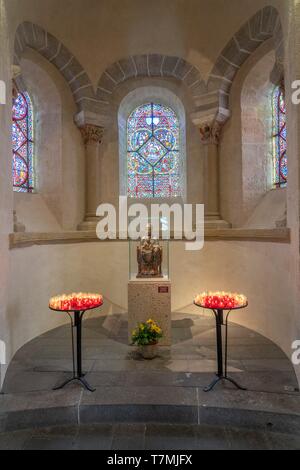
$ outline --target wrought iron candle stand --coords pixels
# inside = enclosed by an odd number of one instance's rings
[[[199,305],[195,302],[193,303],[198,307],[199,307],[211,310],[214,313],[216,321],[216,329],[217,351],[217,360],[218,370],[216,374],[217,378],[212,381],[211,384],[204,388],[204,392],[208,392],[212,390],[218,382],[223,380],[227,380],[240,390],[247,390],[247,389],[238,384],[235,380],[228,376],[228,369],[227,365],[228,359],[228,319],[230,314],[232,310],[236,310],[248,307],[248,303],[242,306],[229,309],[224,308],[222,309],[215,309],[201,305]],[[223,351],[222,328],[225,324],[225,357],[223,362]],[[224,320],[224,310],[229,310],[225,318],[225,323]]]
[[[78,382],[86,389],[91,392],[94,392],[96,389],[90,386],[88,382],[84,379],[85,375],[82,371],[82,321],[84,313],[89,310],[95,309],[100,307],[101,305],[97,306],[80,310],[64,310],[56,309],[49,307],[52,311],[63,312],[67,313],[70,318],[71,322],[72,351],[73,373],[73,377],[67,380],[60,385],[54,388],[53,390],[58,390],[64,388],[68,384],[74,381]],[[75,352],[74,332],[74,328],[76,331],[76,350]],[[74,314],[74,318],[72,318],[72,313]],[[75,354],[76,356],[76,362],[75,359]]]

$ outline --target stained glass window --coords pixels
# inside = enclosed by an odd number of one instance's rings
[[[33,192],[34,188],[33,148],[33,110],[31,101],[28,93],[24,92],[25,93],[18,93],[13,102],[12,117],[12,134],[13,156],[12,166],[13,180],[13,190],[19,192]]]
[[[287,140],[286,117],[286,110],[284,90],[284,86],[277,86],[274,90],[272,98],[273,102],[273,176],[273,180],[275,187],[284,187],[287,183],[288,168],[287,163]]]
[[[148,103],[138,107],[132,112],[128,119],[127,126],[127,144],[128,148],[127,157],[127,176],[128,174],[127,192],[129,197],[144,198],[164,198],[182,196],[181,159],[179,141],[179,121],[175,112],[170,108],[161,104],[153,103]]]

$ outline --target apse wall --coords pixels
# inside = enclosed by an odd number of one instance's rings
[[[231,314],[231,320],[255,330],[271,339],[281,347],[290,358],[291,344],[300,334],[299,319],[294,320],[292,284],[292,270],[289,244],[252,241],[207,241],[203,250],[194,252],[186,251],[183,241],[172,241],[170,245],[170,275],[172,283],[172,309],[174,317],[179,312],[191,312],[201,314],[200,310],[192,305],[195,295],[205,289],[226,289],[243,292],[249,299],[249,308]],[[11,249],[11,268],[8,312],[11,350],[8,357],[8,361],[20,347],[33,338],[67,321],[66,317],[62,314],[51,312],[48,308],[49,297],[62,292],[79,291],[99,291],[105,296],[105,303],[99,314],[109,314],[127,311],[128,251],[128,241],[99,242],[77,244],[45,245]],[[300,370],[296,371],[300,380]]]
[[[10,83],[14,41],[16,28],[25,20],[33,21],[62,40],[80,62],[96,87],[101,74],[108,66],[121,58],[131,55],[157,52],[186,58],[200,70],[204,78],[208,77],[222,48],[245,21],[262,6],[262,0],[254,0],[242,6],[240,0],[232,0],[233,8],[207,1],[205,16],[199,2],[188,10],[185,2],[178,2],[170,8],[169,2],[125,2],[120,8],[120,2],[90,0],[89,11],[81,0],[71,0],[67,5],[59,0],[44,0],[42,8],[36,9],[37,0],[28,0],[23,3],[18,0],[0,1],[0,6],[6,3],[9,20],[9,32],[5,28],[5,18],[1,9],[0,73],[5,82]],[[5,341],[7,348],[7,364],[21,346],[38,335],[67,321],[62,315],[50,312],[47,306],[50,296],[64,291],[83,290],[101,290],[106,299],[102,312],[107,314],[127,310],[128,242],[107,242],[76,244],[40,245],[9,250],[8,235],[12,230],[13,195],[11,188],[11,145],[10,141],[11,109],[0,108],[0,117],[6,130],[0,140],[1,162],[0,183],[0,252],[1,256],[0,293],[0,340]],[[231,316],[233,320],[258,331],[276,342],[290,356],[291,342],[299,337],[300,331],[298,308],[299,211],[298,150],[298,118],[295,107],[290,113],[294,119],[289,124],[294,136],[290,141],[290,165],[288,223],[292,230],[292,244],[251,241],[208,241],[201,252],[186,252],[182,242],[172,242],[170,253],[173,311],[201,311],[192,306],[193,297],[202,289],[226,289],[242,291],[249,297],[250,307]],[[65,160],[63,189],[68,188],[67,193],[61,192],[64,230],[74,228],[83,219],[83,199],[80,195],[84,169],[77,166],[84,156],[83,144],[78,130],[73,123],[74,108],[70,104],[72,97],[65,83],[61,87],[62,95],[69,93],[62,118],[65,125],[65,146],[62,153]],[[241,184],[242,178],[240,128],[233,116],[226,125],[220,153],[221,165],[227,166],[228,171],[221,172],[222,200],[222,216],[237,226],[243,221],[238,217],[242,212]],[[118,198],[119,156],[117,118],[106,132],[100,150],[101,165],[100,193],[106,201]],[[198,176],[191,181],[197,198],[191,197],[190,202],[202,202],[201,161],[206,154],[198,140],[187,153],[197,155],[192,170]],[[273,4],[281,12],[286,35],[289,28],[288,22],[290,13],[282,0],[264,0],[264,4]],[[295,60],[288,60],[288,84],[297,77],[293,72]],[[137,21],[147,3],[147,24]],[[196,142],[197,129],[190,126],[189,142]],[[209,40],[213,23],[215,40]],[[240,100],[233,102],[234,110],[239,109]],[[59,74],[48,65],[49,75]],[[295,46],[293,35],[290,41],[291,52]],[[114,15],[117,2],[120,14]],[[73,190],[78,191],[75,204]],[[66,20],[73,26],[66,29]],[[157,26],[154,36],[152,23]],[[9,90],[7,100],[12,102]],[[109,169],[109,175],[102,170]]]

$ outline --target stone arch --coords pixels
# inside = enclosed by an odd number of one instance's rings
[[[278,81],[283,75],[283,65],[284,53],[283,32],[280,17],[277,9],[272,6],[266,6],[249,19],[230,40],[222,51],[218,58],[210,75],[207,86],[209,93],[219,93],[219,110],[220,114],[224,111],[229,109],[229,97],[234,78],[239,70],[252,53],[263,43],[267,40],[273,38],[276,55],[276,64],[271,75],[272,81]]]
[[[97,87],[97,99],[102,102],[108,104],[110,103],[110,98],[114,90],[123,82],[131,78],[153,77],[177,79],[186,85],[195,101],[200,96],[206,92],[206,86],[198,69],[182,58],[157,54],[146,54],[144,55],[136,55],[121,59],[108,67],[102,74]]]
[[[96,99],[93,87],[87,74],[76,58],[58,39],[38,25],[28,22],[23,22],[18,27],[15,35],[14,52],[14,65],[18,66],[24,50],[28,47],[38,52],[58,69],[65,79],[71,91],[79,111],[89,108],[90,102],[94,102]],[[18,80],[22,83],[22,79],[18,76]]]

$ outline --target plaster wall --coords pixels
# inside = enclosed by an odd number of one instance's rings
[[[14,32],[19,24],[25,20],[38,24],[61,40],[70,51],[74,54],[88,74],[95,86],[103,72],[109,65],[122,58],[137,54],[153,53],[153,52],[182,57],[197,67],[206,79],[220,52],[244,22],[264,6],[274,5],[284,17],[286,13],[287,0],[253,0],[249,1],[233,0],[226,1],[218,0],[163,0],[154,0],[150,2],[146,0],[62,0],[43,0],[42,8],[38,0],[6,0],[10,24],[11,47],[13,47]]]
[[[273,169],[272,165],[273,161],[273,126],[272,117],[273,113],[272,102],[272,94],[275,85],[270,82],[270,75],[275,64],[275,56],[274,51],[271,51],[260,59],[247,76],[243,85],[241,96],[242,145],[242,175],[243,197],[243,217],[247,219],[266,192],[273,188]]]
[[[265,335],[277,343],[290,358],[291,344],[300,334],[300,324],[293,322],[292,270],[289,244],[252,242],[206,242],[203,250],[194,252],[186,251],[184,241],[175,241],[170,243],[170,276],[172,283],[172,312],[191,312],[202,314],[200,310],[192,305],[194,297],[203,290],[220,289],[243,292],[249,299],[249,308],[231,314],[231,320],[253,329]],[[11,250],[11,272],[8,308],[9,331],[13,332],[11,340],[11,356],[24,344],[38,335],[67,321],[64,315],[49,311],[48,306],[49,297],[62,292],[81,291],[100,291],[105,297],[105,302],[100,314],[118,313],[127,311],[128,253],[128,241],[112,241],[105,242],[65,245],[39,246]]]
[[[259,203],[251,214],[244,227],[251,228],[255,228],[259,229],[280,226],[280,224],[286,223],[286,188],[269,190],[262,198]]]

